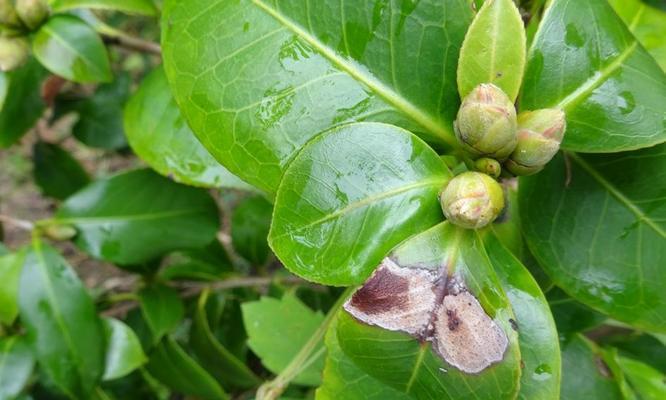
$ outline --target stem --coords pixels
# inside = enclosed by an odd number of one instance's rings
[[[107,43],[114,44],[129,49],[161,56],[161,48],[159,44],[128,35],[123,32],[113,28],[105,24],[100,24],[94,28],[102,35]]]
[[[329,311],[324,320],[295,357],[291,361],[285,369],[272,380],[265,383],[259,387],[256,397],[257,400],[275,400],[281,395],[291,381],[317,358],[323,354],[323,349],[310,356],[323,338],[335,316],[355,287],[349,287],[342,294],[334,305]]]
[[[5,215],[0,214],[0,221],[5,222],[12,225],[24,230],[28,231],[32,231],[33,230],[35,226],[32,222],[25,220],[15,218]]]

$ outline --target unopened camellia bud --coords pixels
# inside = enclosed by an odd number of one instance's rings
[[[470,229],[479,229],[494,221],[504,208],[504,197],[502,188],[497,181],[485,174],[478,172],[464,172],[451,180],[440,195],[441,206],[447,219],[453,224]]]
[[[566,129],[566,121],[564,112],[557,109],[543,109],[521,113],[518,117],[518,144],[505,165],[510,172],[516,175],[530,175],[539,172],[555,155],[559,149]]]
[[[29,55],[29,43],[27,39],[20,37],[0,37],[0,71],[7,72],[17,68],[24,64]]]
[[[42,22],[46,19],[49,13],[49,6],[47,0],[15,0],[16,4],[15,6],[16,12],[23,23],[30,29],[35,29],[40,26]]]
[[[454,126],[457,138],[466,150],[475,155],[488,157],[503,160],[509,156],[516,146],[516,132],[517,128],[515,107],[507,95],[499,88],[492,84],[482,84],[477,87],[464,98],[458,113]]]
[[[499,177],[501,173],[501,165],[497,160],[489,158],[481,158],[475,161],[475,166],[476,170],[482,172],[491,176],[495,178]]]
[[[52,224],[45,227],[43,233],[49,238],[56,241],[64,241],[69,240],[76,236],[77,232],[73,226],[67,225],[56,224]]]
[[[14,4],[14,0],[0,0],[0,24],[5,25],[9,27],[17,27],[21,25],[21,22],[15,9]]]

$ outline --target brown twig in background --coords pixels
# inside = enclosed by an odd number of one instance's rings
[[[27,231],[31,231],[34,229],[34,225],[32,222],[25,220],[15,218],[5,215],[1,215],[0,213],[0,222],[4,222],[12,225],[19,228],[23,229]]]
[[[131,50],[133,50],[160,56],[162,53],[160,44],[138,38],[126,35],[103,33],[102,35],[105,43],[125,48]]]

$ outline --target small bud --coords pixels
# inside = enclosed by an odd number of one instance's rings
[[[481,84],[465,97],[459,110],[454,126],[457,138],[466,150],[475,155],[489,157],[502,160],[506,159],[516,146],[516,135],[517,127],[515,106],[505,93],[495,85],[489,84]]]
[[[518,117],[518,144],[505,165],[509,171],[516,175],[530,175],[539,172],[555,155],[559,149],[566,129],[566,121],[564,112],[556,109],[544,109],[521,113]]]
[[[494,179],[487,175],[479,172],[464,172],[451,180],[440,195],[441,206],[447,219],[453,224],[470,229],[479,229],[494,221],[504,208],[504,197],[502,187]]]
[[[29,29],[33,30],[39,27],[49,15],[49,6],[47,0],[16,0],[16,4],[15,6],[16,12],[22,21]]]
[[[76,236],[77,232],[75,228],[69,225],[52,224],[45,226],[43,232],[45,236],[55,241],[64,241],[69,240]]]
[[[23,65],[26,61],[29,55],[29,43],[27,39],[20,37],[11,38],[9,37],[0,37],[0,71],[7,72],[15,69]]]
[[[13,0],[0,0],[0,25],[5,25],[8,27],[21,27],[21,22],[15,9]]]
[[[481,158],[475,161],[475,166],[476,170],[482,172],[495,178],[499,177],[501,173],[501,166],[499,162],[494,159],[488,158]]]

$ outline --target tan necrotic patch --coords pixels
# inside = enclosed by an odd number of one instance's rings
[[[415,268],[403,268],[386,257],[365,284],[345,303],[344,309],[361,322],[394,331],[401,331],[409,334],[419,340],[432,342],[435,352],[449,364],[466,373],[479,373],[494,363],[501,361],[508,346],[508,338],[500,326],[486,314],[478,300],[468,291],[463,280],[458,277],[444,277],[444,268],[438,273],[431,270]]]

